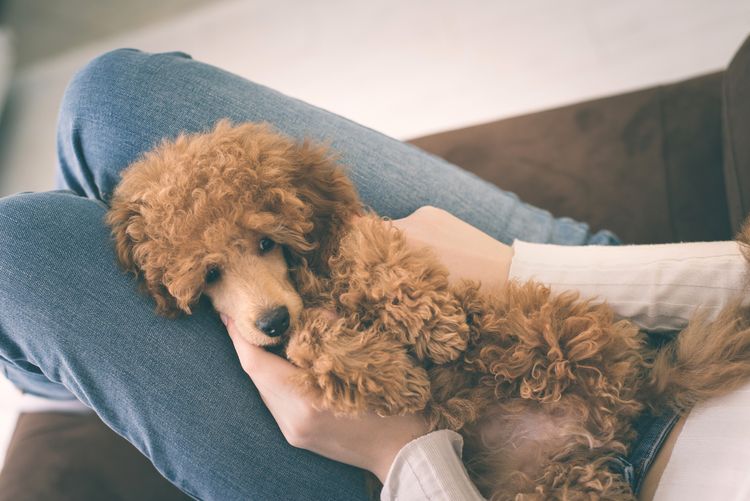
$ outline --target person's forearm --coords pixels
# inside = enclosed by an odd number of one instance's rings
[[[682,329],[698,308],[711,317],[716,314],[742,291],[745,285],[747,264],[735,241],[629,246],[578,246],[574,247],[527,243],[516,241],[514,245],[514,256],[510,267],[509,278],[521,281],[533,279],[551,286],[553,291],[576,290],[585,298],[599,298],[607,302],[618,315],[631,319],[644,329],[651,331],[669,331]]]

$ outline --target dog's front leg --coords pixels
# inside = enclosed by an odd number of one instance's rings
[[[299,378],[299,382],[306,390],[314,392],[319,398],[322,407],[343,415],[357,415],[368,411],[383,415],[396,415],[422,411],[430,398],[430,383],[425,369],[417,365],[400,342],[373,330],[352,328],[346,325],[346,321],[321,308],[305,311],[300,329],[290,340],[287,350],[288,359],[304,370]]]

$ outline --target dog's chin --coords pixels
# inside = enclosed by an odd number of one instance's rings
[[[278,346],[284,343],[285,336],[272,337],[257,333],[246,333],[242,335],[245,339],[245,340],[252,344],[263,347],[271,347]]]
[[[271,337],[257,331],[245,332],[241,334],[243,338],[250,343],[264,348],[272,352],[279,354],[283,354],[290,339],[295,333],[295,329],[292,327],[287,332],[280,336],[276,337]]]
[[[278,337],[273,337],[257,334],[254,335],[248,340],[252,343],[262,347],[266,350],[279,356],[285,357],[286,346],[289,338],[289,333]]]

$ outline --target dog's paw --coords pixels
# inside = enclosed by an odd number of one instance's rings
[[[321,408],[332,411],[337,415],[357,416],[370,411],[381,416],[403,415],[422,411],[430,400],[430,388],[426,378],[409,378],[409,381],[397,386],[386,384],[382,381],[365,373],[338,373],[333,371],[323,372],[304,371],[296,377],[296,383],[308,393],[316,397]]]
[[[375,412],[381,415],[393,415],[417,412],[425,408],[430,398],[430,383],[425,369],[417,365],[408,354],[405,346],[397,341],[372,331],[359,332],[346,327],[344,319],[327,317],[309,319],[300,331],[291,339],[287,348],[287,357],[296,365],[304,369],[297,381],[303,388],[317,395],[322,406],[339,414],[356,415],[365,412]]]

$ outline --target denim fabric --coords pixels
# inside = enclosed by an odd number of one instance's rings
[[[645,414],[636,422],[636,429],[638,433],[638,440],[633,445],[630,453],[627,458],[616,458],[617,466],[630,484],[634,494],[639,494],[643,482],[662,445],[679,419],[679,415],[673,412],[666,412],[659,415]]]
[[[0,200],[0,361],[20,389],[51,398],[78,398],[153,461],[162,474],[187,493],[199,499],[365,499],[360,471],[289,446],[240,366],[222,324],[205,303],[198,306],[191,317],[169,320],[154,315],[152,301],[139,292],[136,283],[118,269],[103,218],[120,170],[165,137],[173,137],[181,131],[203,131],[225,116],[237,121],[267,121],[288,135],[327,141],[342,157],[364,201],[382,215],[403,218],[421,205],[436,205],[453,213],[505,243],[516,239],[563,244],[615,244],[617,238],[606,230],[592,235],[587,225],[564,218],[556,218],[442,160],[342,118],[177,53],[151,55],[132,50],[118,50],[99,57],[77,74],[66,92],[59,119],[58,144],[60,163],[58,186],[66,191],[15,195]]]

